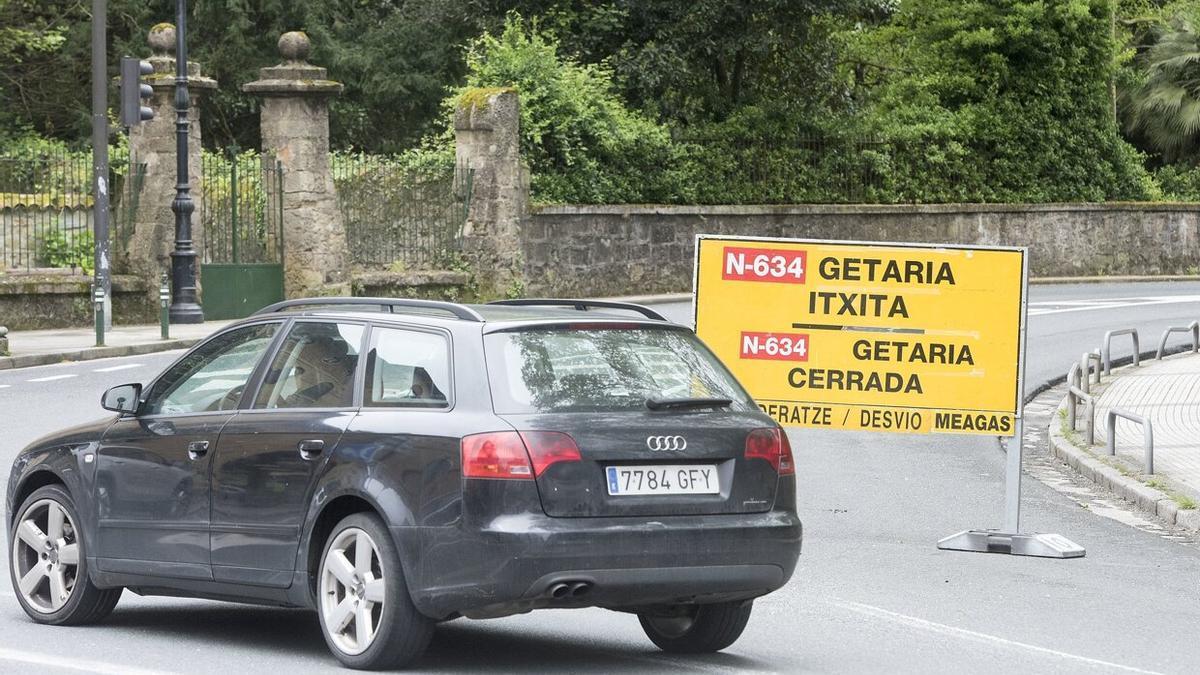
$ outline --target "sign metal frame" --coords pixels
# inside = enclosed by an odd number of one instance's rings
[[[795,239],[751,236],[696,234],[694,245],[693,284],[692,292],[693,326],[697,325],[699,306],[699,280],[701,245],[703,240],[718,240],[740,242],[770,242],[800,244],[928,249],[981,250],[1020,252],[1022,257],[1019,336],[1014,435],[1007,437],[1005,483],[1005,509],[1002,529],[969,529],[948,536],[936,542],[939,549],[1057,558],[1083,557],[1086,549],[1060,535],[1047,533],[1022,533],[1020,529],[1021,467],[1023,448],[1029,281],[1029,252],[1027,247],[1011,247],[986,245],[938,244],[903,242],[873,242],[850,240]],[[1006,437],[1000,436],[1002,444]]]

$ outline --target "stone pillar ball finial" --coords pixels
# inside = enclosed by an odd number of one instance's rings
[[[305,62],[310,52],[311,43],[307,35],[301,31],[291,31],[282,34],[278,42],[278,50],[286,62]]]
[[[159,23],[152,27],[148,34],[148,41],[154,56],[164,56],[174,53],[176,44],[176,29],[174,25],[170,23]]]
[[[0,338],[7,336],[8,332],[7,328],[3,326],[0,326]]]

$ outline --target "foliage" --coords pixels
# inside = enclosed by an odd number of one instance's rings
[[[815,111],[838,92],[828,86],[838,55],[831,43],[834,25],[827,18],[855,14],[862,8],[876,5],[871,0],[689,0],[612,0],[589,3],[529,0],[509,5],[527,16],[542,17],[542,26],[557,38],[567,55],[578,62],[606,64],[612,72],[617,93],[632,106],[674,126],[689,126],[724,120],[744,106],[762,106],[783,101],[787,106]]]
[[[46,266],[53,268],[78,268],[86,275],[91,275],[94,268],[94,237],[92,232],[86,229],[66,231],[56,227],[44,234],[39,243],[38,259]]]
[[[901,3],[895,17],[860,40],[873,48],[885,71],[870,95],[870,110],[864,121],[866,131],[897,141],[911,152],[905,164],[896,166],[891,180],[893,197],[906,201],[1087,201],[1145,199],[1153,196],[1154,188],[1138,153],[1118,136],[1109,84],[1114,62],[1108,1],[1104,0],[1066,0],[1049,4],[1035,0],[913,0]]]
[[[467,53],[467,84],[447,100],[448,113],[472,87],[515,87],[520,96],[521,151],[531,170],[531,188],[535,200],[546,202],[571,202],[676,201],[685,186],[678,174],[661,168],[674,166],[673,148],[667,128],[644,115],[628,109],[613,90],[612,71],[601,65],[580,63],[560,55],[558,42],[533,23],[527,26],[515,14],[507,20],[500,35],[485,34],[471,43]]]
[[[1168,115],[1171,89],[1191,76],[1189,51],[1156,61],[1153,55],[1191,38],[1172,38],[1172,17],[1196,18],[1198,0],[601,0],[584,3],[565,0],[206,0],[191,3],[189,54],[222,86],[201,98],[205,147],[258,146],[258,100],[238,88],[280,60],[275,42],[282,31],[304,29],[314,42],[311,59],[347,88],[331,105],[332,146],[431,168],[453,161],[448,107],[469,86],[517,86],[522,96],[523,147],[536,200],[597,202],[960,201],[1037,201],[1157,198],[1159,189],[1142,165],[1189,159],[1193,133],[1200,120]],[[76,0],[0,0],[0,148],[32,135],[83,147],[89,128],[90,11]],[[109,0],[110,76],[116,76],[117,54],[147,56],[146,31],[175,14],[173,0]],[[1113,115],[1113,88],[1121,91],[1121,126]],[[1177,110],[1192,110],[1180,97]]]
[[[1164,198],[1171,201],[1177,201],[1200,202],[1200,168],[1194,165],[1176,164],[1168,164],[1157,169],[1154,174],[1157,181],[1161,186],[1162,193]]]
[[[1140,72],[1140,82],[1125,95],[1125,124],[1131,134],[1142,139],[1168,163],[1179,160],[1198,161],[1200,148],[1200,32],[1196,29],[1200,18],[1200,6],[1191,5],[1181,10],[1148,36],[1155,41],[1135,60]]]

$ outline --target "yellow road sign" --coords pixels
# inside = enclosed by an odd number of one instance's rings
[[[1011,437],[1020,408],[1021,363],[1027,266],[1025,249],[740,238],[700,235],[697,240],[695,280],[695,318],[697,335],[730,367],[762,408],[783,425],[919,433],[979,433]]]

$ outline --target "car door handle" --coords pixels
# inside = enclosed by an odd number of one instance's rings
[[[209,447],[209,441],[205,440],[201,441],[193,441],[188,444],[188,455],[190,460],[197,460],[203,457],[207,454]]]
[[[323,451],[325,444],[323,440],[315,439],[313,440],[304,440],[299,442],[298,447],[300,455],[304,460],[310,460],[314,459]]]

